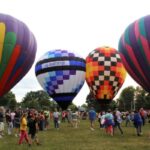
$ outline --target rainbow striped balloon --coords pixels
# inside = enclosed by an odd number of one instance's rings
[[[6,93],[22,79],[24,75],[28,72],[32,65],[34,61],[36,52],[36,41],[34,35],[33,35],[25,24],[17,19],[11,16],[3,14],[0,14],[0,96],[2,96]]]
[[[148,15],[137,20],[128,26],[123,34],[120,39],[119,44],[119,50],[121,57],[126,69],[133,79],[138,83],[146,90],[149,92],[150,92],[150,15]]]

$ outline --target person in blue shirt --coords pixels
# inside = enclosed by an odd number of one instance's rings
[[[140,114],[137,110],[135,110],[134,115],[133,122],[136,129],[137,135],[138,136],[142,135],[142,128],[141,130],[142,126],[142,118]]]
[[[94,130],[94,123],[96,119],[96,113],[93,107],[92,106],[88,113],[90,122],[90,126],[91,130]]]
[[[113,128],[114,124],[114,117],[110,109],[106,112],[106,113],[104,117],[105,121],[104,126],[105,124],[105,127],[106,133],[112,136],[113,136],[114,132]]]

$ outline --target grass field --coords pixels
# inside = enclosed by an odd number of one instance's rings
[[[8,136],[6,133],[5,136],[1,139],[0,140],[0,150],[29,150],[27,149],[36,150],[150,150],[150,138],[148,138],[148,132],[150,132],[150,124],[146,124],[143,128],[143,135],[139,137],[136,136],[134,127],[123,127],[124,133],[122,137],[117,129],[116,134],[112,137],[105,134],[104,130],[100,129],[98,125],[98,122],[96,122],[94,131],[91,131],[89,127],[89,121],[87,120],[82,120],[79,125],[77,129],[70,127],[66,121],[66,123],[62,123],[60,124],[61,126],[59,130],[54,129],[52,121],[51,124],[50,129],[46,131],[41,131],[37,134],[40,140],[42,145],[38,146],[34,144],[30,147],[25,143],[21,144],[23,145],[18,145],[18,137],[17,139],[14,135]]]

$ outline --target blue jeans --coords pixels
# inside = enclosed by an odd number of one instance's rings
[[[55,128],[59,128],[58,118],[54,118],[54,126]]]

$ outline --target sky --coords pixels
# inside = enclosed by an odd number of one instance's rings
[[[42,88],[39,84],[36,78],[34,68],[35,70],[35,64],[42,55],[46,52],[50,50],[57,49],[64,49],[74,51],[72,52],[77,53],[85,59],[91,51],[98,47],[105,46],[109,46],[118,49],[118,45],[119,39],[122,34],[127,26],[135,20],[147,15],[150,14],[150,0],[140,0],[134,1],[128,0],[124,1],[118,0],[0,0],[0,13],[8,14],[24,22],[34,34],[37,42],[37,50],[36,57],[34,63],[28,73],[24,77],[11,91],[15,94],[18,102],[22,100],[26,93],[32,91],[42,90]],[[84,104],[86,100],[86,97],[89,92],[89,89],[85,81],[85,83],[83,87],[73,101],[77,106]],[[119,96],[121,90],[130,85],[135,86],[139,85],[128,75],[122,87],[119,91],[115,98]]]

